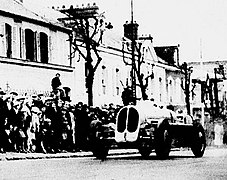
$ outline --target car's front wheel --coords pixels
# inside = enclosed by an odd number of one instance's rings
[[[164,122],[158,127],[155,133],[155,150],[156,154],[159,158],[164,159],[168,158],[170,152],[171,146],[171,140],[169,128],[169,124],[166,122]]]
[[[102,123],[99,121],[93,121],[91,124],[91,130],[89,139],[91,148],[91,150],[94,156],[98,159],[105,159],[108,154],[109,148],[108,143],[107,145],[102,135]]]
[[[144,141],[140,142],[138,150],[139,150],[139,152],[143,158],[145,158],[149,157],[149,156],[152,151],[151,143],[148,141]]]

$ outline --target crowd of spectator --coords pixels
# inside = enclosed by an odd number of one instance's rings
[[[89,142],[88,137],[90,124],[92,120],[97,119],[105,123],[114,122],[117,111],[120,107],[116,107],[112,104],[101,107],[90,107],[80,102],[72,105],[70,101],[59,98],[53,94],[49,97],[45,97],[41,94],[29,96],[19,96],[16,92],[6,93],[0,89],[0,153],[9,152],[40,152],[45,153],[70,152],[84,150],[89,150]]]

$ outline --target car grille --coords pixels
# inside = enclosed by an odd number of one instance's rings
[[[127,128],[129,132],[135,132],[138,126],[139,116],[139,115],[136,109],[131,107],[127,110],[129,110],[128,117],[128,125],[127,123],[128,128]]]
[[[135,132],[138,126],[139,116],[139,115],[136,109],[132,107],[126,107],[120,110],[122,111],[119,112],[117,124],[117,131],[121,133],[125,131],[127,125],[127,127],[128,132]]]

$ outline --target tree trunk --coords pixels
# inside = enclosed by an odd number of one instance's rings
[[[88,104],[89,106],[93,106],[93,89],[94,75],[94,71],[93,67],[91,63],[91,61],[88,61],[86,64],[86,73],[87,71],[86,78],[86,85],[88,97]]]
[[[87,86],[88,100],[88,104],[89,106],[93,106],[93,83],[94,77],[90,75],[88,76],[86,82],[87,80],[86,84],[87,82]]]

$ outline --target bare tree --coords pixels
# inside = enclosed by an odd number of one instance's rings
[[[88,105],[91,106],[93,105],[93,88],[94,76],[97,69],[102,59],[99,53],[98,48],[102,42],[102,38],[105,30],[113,28],[113,26],[109,23],[105,23],[104,18],[105,20],[104,13],[98,13],[99,8],[94,3],[91,7],[88,3],[89,6],[80,8],[79,7],[73,8],[72,5],[69,9],[65,9],[59,10],[63,13],[67,15],[67,18],[60,19],[65,23],[65,25],[73,30],[73,33],[70,40],[72,47],[71,56],[74,56],[77,51],[80,55],[85,60],[86,84],[87,91],[88,97]]]
[[[188,67],[188,65],[185,61],[181,66],[181,70],[185,77],[184,78],[184,83],[182,79],[182,81],[181,86],[184,92],[185,96],[185,100],[187,112],[190,116],[191,113],[190,108],[190,101],[191,93],[194,97],[195,93],[194,95],[194,90],[196,86],[196,83],[193,83],[193,85],[191,89],[190,90],[191,75],[192,71],[192,67]]]
[[[123,44],[123,52],[126,50],[132,53],[132,54],[134,53],[136,54],[132,55],[132,58],[130,62],[126,61],[123,54],[123,60],[126,65],[128,65],[132,66],[132,71],[134,71],[136,75],[137,76],[132,78],[137,78],[138,82],[139,83],[135,85],[138,86],[139,86],[141,91],[142,99],[145,100],[146,100],[148,96],[146,92],[146,90],[148,86],[149,78],[153,79],[154,76],[153,71],[145,77],[144,73],[142,73],[142,65],[146,64],[145,63],[144,58],[144,52],[142,52],[142,45],[144,40],[150,39],[152,42],[152,37],[147,38],[143,39],[142,39],[138,41],[134,41],[133,43],[133,39],[131,42],[126,41]],[[126,49],[125,50],[124,44],[128,48]]]

